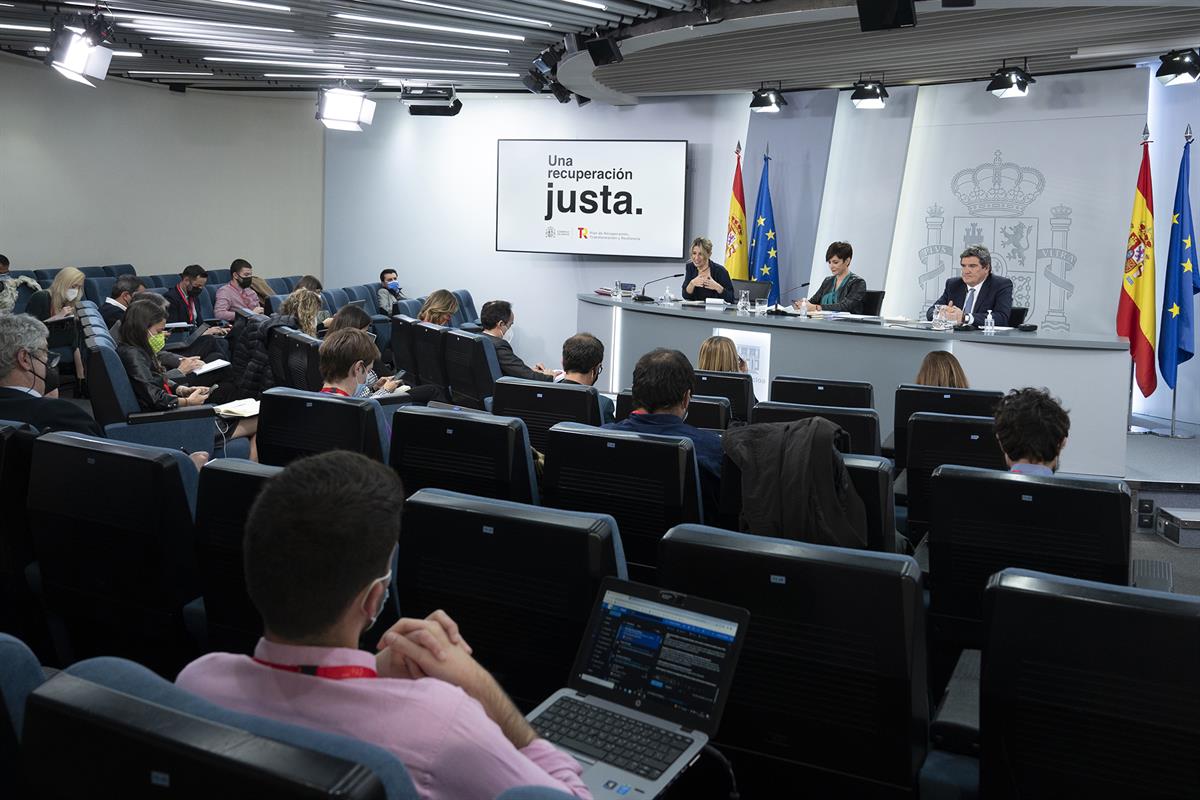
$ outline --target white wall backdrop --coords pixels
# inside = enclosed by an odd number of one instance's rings
[[[924,87],[919,91],[887,281],[886,313],[916,316],[941,294],[946,279],[957,273],[957,256],[967,242],[982,242],[994,252],[994,270],[1014,280],[1014,305],[1030,307],[1028,320],[1046,329],[1086,334],[1113,334],[1120,280],[1139,156],[1138,145],[1146,119],[1147,87],[1145,70],[1127,70],[1042,77],[1026,99],[1001,101],[988,94],[981,83]]]
[[[409,296],[423,295],[436,288],[468,288],[480,307],[486,299],[512,300],[517,317],[514,348],[527,362],[560,363],[562,340],[576,332],[576,294],[621,279],[640,282],[682,270],[682,260],[644,260],[495,252],[496,139],[510,138],[689,139],[687,237],[702,235],[723,243],[734,164],[733,149],[738,139],[745,140],[749,112],[747,96],[735,95],[647,102],[627,107],[561,105],[543,97],[467,95],[460,115],[450,118],[412,117],[397,102],[381,102],[372,127],[360,134],[328,133],[326,139],[326,175],[325,284],[336,286],[374,281],[383,266],[395,266]]]
[[[91,88],[67,81],[40,63],[3,54],[0,65],[0,252],[10,257],[14,269],[131,262],[143,275],[175,272],[190,262],[225,268],[236,257],[248,258],[263,275],[321,274],[322,128],[313,118],[314,100],[251,97],[190,91],[185,94],[111,79]]]
[[[1151,153],[1156,231],[1156,307],[1161,322],[1164,277],[1169,253],[1170,217],[1174,202],[1185,129],[1192,124],[1194,134],[1200,137],[1200,83],[1182,86],[1164,87],[1153,77],[1153,70],[1145,70],[1149,87],[1149,124],[1152,136]],[[1180,365],[1178,372],[1178,419],[1200,424],[1200,359],[1194,358]],[[1171,412],[1171,393],[1159,374],[1158,389],[1148,398],[1143,398],[1139,392],[1134,392],[1134,410],[1169,420]],[[1200,144],[1194,144],[1192,149],[1191,178],[1191,196],[1194,224],[1200,224],[1197,212],[1200,207]],[[1194,320],[1200,318],[1200,294],[1194,298]]]
[[[818,225],[811,255],[811,276],[796,279],[811,281],[810,296],[829,273],[824,254],[831,241],[848,241],[854,248],[852,271],[865,279],[869,289],[882,289],[885,284],[918,88],[912,85],[889,88],[890,99],[883,110],[857,110],[851,103],[849,90],[839,94]]]

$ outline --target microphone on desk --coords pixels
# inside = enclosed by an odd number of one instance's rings
[[[786,297],[797,290],[807,288],[810,284],[810,282],[806,282],[793,287],[780,295],[781,302]],[[765,313],[773,315],[783,315],[788,312],[772,309]],[[782,305],[782,303],[778,303],[778,305]]]
[[[685,273],[679,273],[661,277],[647,282],[643,285],[641,293],[635,295],[632,299],[638,302],[654,302],[654,298],[646,295],[645,292],[646,287],[654,283],[660,282],[664,280],[675,278],[685,277]]]

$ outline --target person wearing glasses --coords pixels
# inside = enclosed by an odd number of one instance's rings
[[[41,432],[63,431],[105,436],[99,424],[78,405],[57,397],[59,353],[48,350],[49,330],[45,324],[30,315],[7,315],[0,315],[0,419],[30,424]]]
[[[961,277],[953,277],[947,280],[942,294],[927,311],[927,320],[933,320],[936,306],[945,306],[946,318],[957,325],[973,325],[982,326],[990,309],[995,326],[1008,326],[1012,307],[1013,284],[1010,279],[992,274],[990,251],[982,245],[970,245],[960,254]]]
[[[563,372],[559,382],[581,385],[594,386],[603,370],[604,345],[597,337],[587,332],[574,335],[565,340],[562,350],[562,366]],[[601,424],[615,423],[615,405],[612,399],[602,394],[598,395],[601,417]]]

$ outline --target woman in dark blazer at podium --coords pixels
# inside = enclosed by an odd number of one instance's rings
[[[826,259],[832,274],[822,282],[815,294],[808,300],[811,311],[847,312],[858,314],[863,312],[865,294],[867,289],[865,280],[850,272],[850,265],[853,255],[853,250],[850,244],[845,242],[834,242],[827,248]],[[796,301],[794,305],[799,308],[800,302]]]
[[[728,272],[723,266],[711,261],[712,241],[703,237],[698,237],[693,240],[691,250],[691,259],[686,263],[685,276],[682,291],[685,300],[703,300],[720,298],[729,303],[734,302],[734,288]]]

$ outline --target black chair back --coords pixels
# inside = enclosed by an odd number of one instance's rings
[[[11,633],[32,646],[35,626],[40,633],[40,611],[26,581],[26,567],[35,560],[30,528],[27,501],[34,444],[38,431],[17,423],[7,424],[0,419],[0,506],[3,510],[3,522],[0,526],[0,631]]]
[[[370,769],[352,761],[252,733],[62,673],[35,690],[28,699],[21,753],[36,797],[55,798],[91,796],[101,784],[106,795],[126,798],[156,796],[193,800],[218,796],[234,798],[269,797],[284,800],[386,800],[384,785]]]
[[[980,694],[980,796],[992,798],[1045,797],[1188,797],[1194,795],[1200,774],[1195,755],[1200,746],[1200,649],[1200,598],[1125,588],[1008,568],[991,578],[985,596],[987,627]]]
[[[289,377],[288,387],[315,392],[320,390],[324,383],[320,373],[320,351],[321,340],[299,331],[287,331],[287,369]]]
[[[276,387],[262,393],[256,440],[260,463],[283,466],[298,458],[334,450],[346,450],[361,453],[377,460],[384,460],[377,402],[367,398],[349,398],[281,387]]]
[[[486,405],[485,401],[493,396],[495,381],[503,376],[499,366],[492,340],[485,335],[450,329],[444,333],[445,363],[453,402],[468,407],[483,410]]]
[[[471,411],[411,406],[398,410],[392,419],[391,465],[399,475],[407,494],[426,488],[436,488],[524,503],[537,503],[539,496],[526,427],[521,419]]]
[[[547,448],[548,431],[556,424],[562,422],[573,422],[594,426],[601,425],[598,391],[592,386],[528,380],[511,377],[503,377],[495,382],[492,409],[494,414],[521,418],[527,427],[531,446],[544,454]]]
[[[1009,326],[1014,327],[1024,324],[1029,310],[1027,307],[1012,307],[1010,313]]]
[[[449,398],[449,380],[447,375],[445,357],[445,328],[427,322],[418,322],[413,326],[414,350],[417,363],[417,372],[422,385],[435,385]]]
[[[848,433],[850,438],[849,452],[865,455],[879,456],[881,452],[878,414],[871,408],[843,408],[773,402],[760,402],[753,408],[750,423],[783,422],[820,416],[836,424]]]
[[[658,541],[673,525],[703,521],[698,469],[692,441],[685,437],[650,435],[595,428],[575,423],[559,423],[549,431],[543,478],[544,504],[563,509],[612,514],[620,527],[632,578],[653,584]]]
[[[912,414],[919,412],[929,412],[967,416],[993,416],[996,405],[1003,395],[996,391],[960,389],[903,384],[897,388],[895,396],[894,419],[894,458],[898,470],[907,468],[908,440],[908,421]]]
[[[394,315],[392,319],[392,352],[395,365],[398,370],[404,370],[414,386],[421,383],[416,355],[416,337],[415,327],[418,323],[417,319],[404,315]]]
[[[838,775],[848,784],[838,786],[837,796],[874,796],[879,784],[912,790],[925,755],[929,714],[925,673],[924,614],[920,567],[912,558],[746,535],[698,525],[682,525],[671,530],[661,541],[659,585],[669,590],[696,594],[749,609],[752,619],[716,743]]]
[[[882,306],[886,292],[882,290],[867,290],[864,295],[863,308],[861,313],[868,316],[879,316],[881,312]]]
[[[282,468],[235,459],[216,459],[205,465],[200,473],[197,497],[196,528],[196,550],[200,584],[204,601],[209,651],[252,654],[262,630],[261,619],[246,591],[243,563],[243,545],[244,527],[252,505],[268,479],[281,472]]]
[[[603,514],[580,514],[424,488],[406,501],[398,564],[399,603],[406,615],[422,617],[439,608],[452,609],[455,620],[468,634],[477,659],[493,673],[526,712],[564,685],[589,617],[602,578],[626,575],[620,535],[611,517]]]
[[[730,400],[724,397],[693,395],[687,410],[687,422],[695,427],[720,432],[728,428],[732,420]],[[615,419],[619,421],[628,417],[632,410],[632,389],[625,389],[617,394],[615,413]]]
[[[194,559],[195,469],[184,453],[68,433],[43,434],[34,444],[28,496],[29,519],[40,572],[41,593],[48,611],[63,621],[71,652],[58,654],[65,660],[102,653],[123,655],[164,671],[181,668],[192,651],[183,624],[182,608],[200,594]],[[64,501],[63,487],[86,487],[86,495]]]
[[[294,329],[284,326],[276,326],[269,330],[267,347],[268,359],[273,385],[294,388],[290,365],[290,356],[293,344],[288,335],[298,333]]]
[[[980,646],[984,587],[990,575],[1009,567],[1035,570],[1082,579],[1127,586],[1130,576],[1131,497],[1129,487],[1122,480],[1072,476],[1037,477],[970,467],[940,466],[932,474],[933,505],[929,537],[930,610],[939,639],[965,647]]]
[[[907,476],[909,538],[916,543],[928,532],[932,511],[932,496],[931,483],[933,471],[943,465],[969,466],[1004,471],[1008,468],[995,435],[993,418],[919,412],[909,417],[908,430],[909,450]]]
[[[748,291],[751,304],[754,304],[757,299],[768,299],[773,285],[770,281],[756,281],[735,279],[731,279],[734,289],[734,297],[736,302],[739,299],[743,290]]]
[[[753,376],[743,373],[696,370],[693,389],[694,395],[727,397],[730,402],[730,411],[733,420],[745,422],[749,420],[750,411],[754,404]]]
[[[770,383],[770,401],[810,405],[849,408],[874,408],[873,387],[870,382],[830,380],[789,376],[778,376]]]

